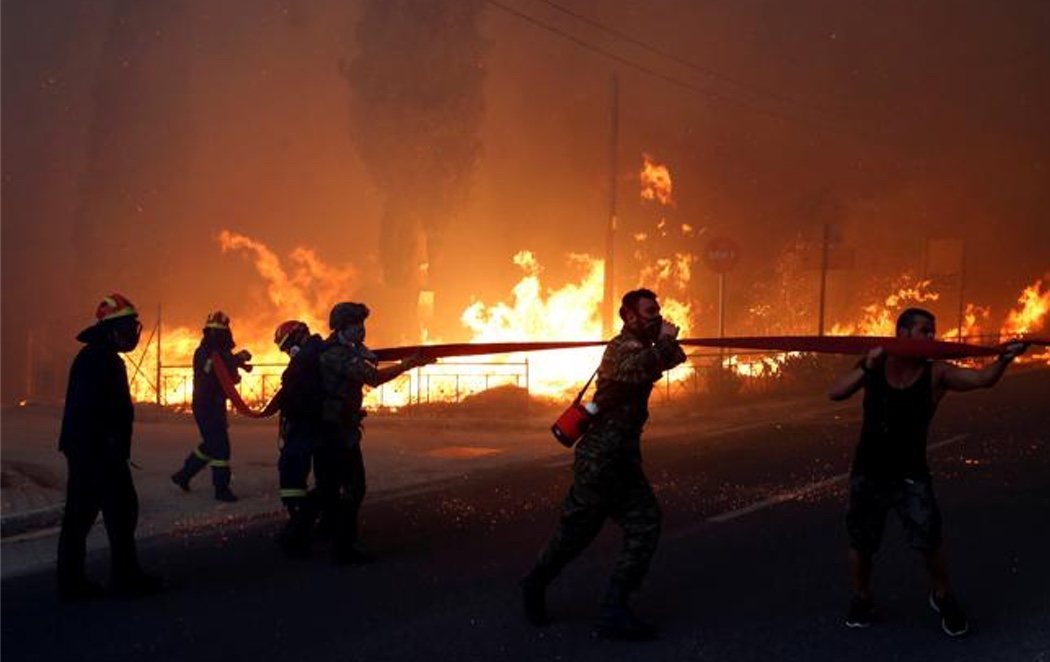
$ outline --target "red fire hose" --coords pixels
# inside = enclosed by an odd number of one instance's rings
[[[210,358],[217,378],[225,394],[230,400],[236,410],[242,415],[253,418],[264,418],[274,415],[279,409],[279,390],[261,412],[253,411],[244,401],[240,394],[236,389],[233,379],[229,372],[225,363],[217,353],[213,353]]]
[[[1001,353],[1007,343],[993,346],[908,338],[843,336],[771,336],[767,337],[692,338],[678,340],[681,346],[772,351],[848,354],[864,354],[877,347],[883,347],[890,355],[911,358],[924,358],[941,360],[993,356]],[[380,361],[391,361],[403,359],[418,353],[433,359],[600,346],[607,341],[569,341],[565,342],[477,343],[463,343],[385,348],[373,350]],[[261,411],[255,412],[243,401],[226,366],[217,355],[212,355],[212,362],[220,384],[236,410],[243,415],[254,418],[270,417],[279,410],[279,391]],[[1033,345],[1050,346],[1050,338],[1024,338],[1016,341]]]

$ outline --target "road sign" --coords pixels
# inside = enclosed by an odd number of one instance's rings
[[[706,265],[715,273],[723,274],[733,269],[738,259],[740,250],[736,242],[726,237],[715,237],[710,240],[705,248],[704,257]]]

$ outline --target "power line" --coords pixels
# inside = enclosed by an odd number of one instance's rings
[[[712,100],[732,105],[747,111],[789,121],[821,131],[843,135],[853,135],[852,132],[825,124],[817,123],[808,119],[770,109],[752,105],[737,99],[733,99],[659,71],[593,44],[495,0],[486,0],[487,3],[540,28],[548,31],[574,43],[579,46],[626,66],[656,78],[707,97]]]
[[[686,67],[736,86],[751,93],[763,95],[781,102],[794,105],[821,113],[831,119],[840,120],[844,119],[823,108],[785,96],[777,92],[749,83],[744,82],[703,65],[697,63],[660,48],[626,33],[578,13],[551,0],[537,0],[571,17],[606,33],[628,42],[654,54],[661,56]]]

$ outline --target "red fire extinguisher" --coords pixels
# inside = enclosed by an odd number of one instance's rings
[[[557,441],[567,448],[571,448],[583,435],[589,427],[598,411],[597,405],[593,402],[581,405],[582,398],[597,374],[597,370],[592,375],[571,404],[558,418],[552,426],[551,430]]]

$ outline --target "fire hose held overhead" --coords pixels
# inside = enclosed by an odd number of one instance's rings
[[[1001,354],[1008,343],[992,346],[909,338],[849,336],[758,336],[752,337],[706,338],[688,338],[679,340],[679,345],[691,347],[846,354],[864,354],[877,347],[883,347],[889,354],[902,357],[946,360],[976,357],[987,357]],[[395,347],[374,350],[379,361],[394,361],[418,354],[431,359],[594,347],[604,345],[607,341],[552,341],[547,342],[495,343],[467,343]],[[277,413],[279,392],[261,411],[252,410],[237,391],[232,378],[223,362],[212,358],[220,384],[236,410],[243,415],[255,418],[269,417]],[[572,429],[582,435],[582,426],[592,415],[576,400],[579,410],[569,418],[579,417]],[[1050,339],[1025,337],[1016,341],[1031,345],[1050,346]],[[562,416],[569,415],[575,408],[571,407]]]

